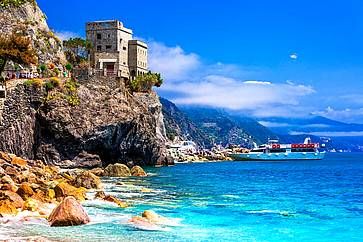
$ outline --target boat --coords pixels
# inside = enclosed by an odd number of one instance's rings
[[[290,144],[280,144],[278,140],[269,140],[267,144],[261,145],[258,147],[253,149],[246,153],[237,152],[228,154],[231,158],[237,161],[249,160],[262,161],[297,160],[319,160],[323,159],[325,155],[325,151],[319,151],[320,146],[319,143],[312,143],[309,137],[305,139],[304,143]]]

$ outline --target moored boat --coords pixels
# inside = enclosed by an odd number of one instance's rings
[[[246,153],[231,153],[230,156],[232,159],[241,161],[244,160],[260,160],[264,161],[283,160],[319,160],[323,159],[325,155],[325,151],[319,151],[320,145],[317,143],[312,143],[310,138],[306,138],[304,143],[298,144],[280,144],[278,140],[269,140],[267,144],[261,145],[257,148],[253,149]]]

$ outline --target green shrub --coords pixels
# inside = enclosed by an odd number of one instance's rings
[[[55,87],[51,81],[47,81],[47,83],[46,81],[44,85],[46,89],[48,91],[49,91],[53,90]]]
[[[24,82],[24,85],[29,87],[31,86],[36,88],[40,88],[42,87],[44,82],[42,81],[44,80],[38,79],[30,79],[32,80],[28,80]]]
[[[73,67],[70,63],[67,63],[65,66],[66,70],[71,71]]]
[[[57,88],[61,86],[61,80],[57,77],[51,77],[49,81],[51,83],[52,83],[53,86]]]
[[[137,76],[134,80],[131,80],[130,85],[131,90],[134,92],[150,92],[153,86],[159,87],[162,85],[163,81],[163,80],[161,77],[160,73],[153,73],[149,71],[148,73],[141,75]]]

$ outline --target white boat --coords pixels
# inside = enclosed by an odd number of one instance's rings
[[[265,161],[282,160],[319,160],[323,159],[325,155],[325,151],[321,152],[319,150],[320,145],[317,143],[312,143],[310,138],[306,138],[304,143],[298,144],[280,144],[278,140],[269,140],[267,144],[261,145],[257,148],[253,149],[247,153],[231,153],[230,157],[235,160],[261,160]]]

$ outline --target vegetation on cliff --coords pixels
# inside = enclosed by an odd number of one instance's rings
[[[28,65],[32,64],[36,65],[38,60],[35,52],[31,45],[31,41],[29,37],[24,37],[22,31],[18,32],[14,31],[10,36],[2,35],[0,37],[0,75],[1,75],[8,61],[13,61],[14,63]]]
[[[141,75],[137,76],[135,79],[131,80],[130,87],[133,92],[149,92],[152,88],[154,86],[159,87],[162,85],[163,81],[163,80],[160,73],[152,73],[150,70],[148,73]]]
[[[1,0],[0,3],[0,7],[4,8],[11,7],[18,7],[26,3],[30,3],[34,5],[36,5],[36,1],[34,0]]]

